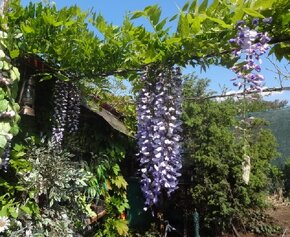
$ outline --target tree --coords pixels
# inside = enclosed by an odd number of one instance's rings
[[[184,134],[184,159],[186,180],[190,180],[189,184],[191,196],[190,207],[191,210],[197,209],[200,214],[202,227],[205,234],[218,234],[231,228],[231,224],[241,226],[243,222],[248,229],[252,228],[249,224],[250,213],[264,207],[265,203],[265,195],[267,191],[269,181],[268,176],[271,166],[270,161],[277,157],[276,145],[274,137],[269,130],[266,129],[263,122],[259,120],[248,121],[246,131],[246,138],[243,131],[241,132],[241,126],[237,118],[237,103],[221,102],[210,100],[188,101],[185,100],[183,106]],[[199,80],[194,76],[185,78],[184,89],[184,96],[194,96],[205,97],[209,94],[206,90],[208,85],[208,80]],[[243,175],[242,166],[243,166],[245,150],[251,158],[251,166],[250,180],[247,185],[243,179]],[[245,146],[245,138],[247,141],[247,146]]]

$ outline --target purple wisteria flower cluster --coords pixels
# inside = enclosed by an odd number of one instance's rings
[[[261,91],[263,85],[264,79],[264,75],[260,74],[261,70],[261,62],[262,64],[261,56],[266,52],[269,47],[268,43],[271,39],[267,32],[263,33],[258,31],[259,19],[254,19],[252,22],[251,27],[247,26],[244,21],[239,21],[237,24],[237,33],[236,38],[230,39],[230,43],[238,45],[232,52],[235,57],[240,57],[242,61],[240,61],[233,66],[232,69],[238,77],[231,79],[236,82],[232,83],[240,89],[242,88],[246,91]],[[264,24],[270,24],[272,19],[270,18],[266,18],[262,20]]]
[[[11,141],[9,140],[6,145],[3,153],[1,159],[2,161],[0,165],[0,169],[4,169],[5,173],[6,172],[8,167],[11,154]]]
[[[141,188],[145,198],[145,211],[149,207],[157,204],[159,197],[163,190],[167,192],[168,196],[178,188],[178,178],[181,174],[180,171],[182,166],[181,159],[181,138],[180,133],[182,133],[180,116],[181,116],[181,102],[182,81],[180,68],[163,68],[156,70],[149,68],[145,71],[141,79],[144,85],[138,96],[137,107],[138,128],[136,137],[138,142],[140,163],[141,179]]]
[[[64,137],[64,132],[66,131],[70,133],[77,132],[79,124],[80,106],[81,101],[80,92],[78,88],[74,83],[57,80],[55,84],[53,96],[54,108],[53,120],[54,124],[52,132],[52,142],[55,146],[60,147]]]

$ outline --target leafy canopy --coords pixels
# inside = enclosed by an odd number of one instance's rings
[[[10,10],[2,22],[7,24],[10,35],[22,33],[22,38],[11,41],[18,46],[19,50],[9,50],[12,56],[17,57],[29,54],[36,54],[47,61],[54,69],[55,74],[64,80],[69,78],[91,80],[95,83],[101,85],[105,75],[119,75],[124,77],[135,78],[136,72],[143,69],[146,65],[154,63],[178,64],[183,66],[190,64],[194,66],[199,63],[204,69],[211,63],[227,65],[231,64],[234,59],[229,56],[230,47],[227,42],[233,36],[235,25],[238,20],[244,19],[249,21],[253,18],[260,18],[272,16],[274,20],[274,25],[267,29],[274,37],[273,42],[283,42],[274,47],[273,51],[279,59],[290,56],[287,52],[278,50],[289,46],[286,41],[289,37],[289,14],[286,9],[289,9],[289,2],[285,0],[255,1],[239,1],[235,0],[223,1],[214,0],[209,4],[207,0],[198,5],[196,0],[187,2],[176,15],[170,18],[161,19],[161,10],[157,5],[149,6],[143,10],[128,14],[125,18],[121,26],[115,26],[109,23],[100,15],[93,13],[81,11],[78,6],[66,7],[58,10],[55,5],[38,3],[30,3],[27,7],[22,7],[19,0],[11,0],[10,5]],[[152,26],[152,31],[147,30],[144,26],[134,26],[134,18],[146,18]],[[166,25],[171,22],[178,26],[175,32]],[[90,30],[89,23],[94,31]]]

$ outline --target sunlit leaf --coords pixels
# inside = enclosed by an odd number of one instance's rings
[[[20,51],[17,49],[13,49],[15,50],[11,50],[10,53],[10,57],[13,58],[17,58],[19,55]]]
[[[115,220],[114,223],[115,227],[117,230],[117,231],[120,236],[123,236],[127,235],[127,234],[129,230],[126,220],[117,219],[119,220]]]
[[[262,10],[271,8],[273,4],[276,1],[274,0],[266,0],[268,1],[262,0],[254,0],[256,1],[251,1],[251,5],[250,8],[253,9],[258,9]]]
[[[197,13],[198,8],[197,4],[197,0],[193,0],[189,8],[189,12],[196,13]]]
[[[198,12],[199,11],[201,13],[205,11],[207,7],[208,3],[208,0],[205,0],[200,4]]]
[[[163,30],[163,28],[167,21],[166,17],[165,19],[164,19],[159,23],[156,25],[156,30],[159,31]]]
[[[190,1],[187,1],[182,8],[182,11],[187,11],[190,3],[188,2]]]
[[[168,20],[170,21],[170,22],[174,20],[178,17],[178,14],[176,14]]]
[[[169,44],[172,44],[177,43],[181,41],[181,38],[173,37],[174,38],[170,38],[165,41]]]
[[[25,23],[20,23],[20,27],[22,32],[27,34],[30,33],[34,33],[35,32],[34,28],[33,28],[28,25],[23,24]]]
[[[157,6],[159,5],[154,5],[152,6],[146,7],[144,11],[148,14],[147,15],[154,26],[157,24],[158,24],[161,14],[161,11],[159,7]]]
[[[6,144],[7,144],[7,140],[5,136],[1,134],[0,135],[0,148],[3,148],[1,149],[5,148]]]
[[[188,20],[187,15],[181,14],[179,19],[178,26],[178,32],[180,33],[181,37],[187,37],[189,35],[190,29],[189,23]]]
[[[222,20],[220,19],[207,16],[205,16],[206,18],[214,22],[218,23],[221,27],[230,29],[231,27],[232,26],[226,23]]]
[[[134,19],[139,18],[145,15],[143,11],[135,11],[133,15],[130,19],[133,20]]]
[[[265,18],[264,17],[264,16],[258,12],[252,9],[248,8],[242,8],[243,11],[249,15],[253,17]]]

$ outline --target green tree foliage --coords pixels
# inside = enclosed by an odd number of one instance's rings
[[[246,138],[244,135],[244,130],[241,131],[241,125],[237,118],[237,104],[209,100],[187,101],[185,100],[183,105],[184,133],[184,156],[186,180],[190,180],[189,184],[190,188],[191,198],[189,209],[194,210],[195,207],[201,215],[201,225],[205,234],[217,234],[230,228],[232,224],[239,226],[243,223],[249,228],[253,228],[246,224],[249,219],[249,213],[264,207],[265,203],[265,197],[269,182],[268,175],[271,168],[270,161],[277,157],[276,144],[274,137],[269,130],[265,129],[261,120],[254,120],[247,123],[246,132]],[[208,85],[208,80],[199,80],[195,77],[191,76],[185,79],[184,88],[184,97],[194,97],[196,96],[205,97],[207,94],[206,90]],[[245,184],[242,178],[242,166],[244,159],[244,151],[251,157],[251,171],[249,184]],[[248,144],[245,147],[245,138]]]
[[[10,0],[10,9],[1,23],[8,25],[9,35],[22,33],[22,37],[16,40],[11,39],[13,44],[19,47],[18,51],[13,50],[15,58],[27,54],[38,54],[55,69],[55,75],[60,77],[91,80],[100,85],[103,81],[104,75],[120,75],[135,79],[136,71],[144,69],[146,65],[154,63],[162,63],[184,65],[188,64],[205,66],[213,63],[227,65],[235,60],[227,53],[231,51],[228,40],[233,36],[236,22],[242,19],[249,21],[256,17],[260,18],[273,16],[275,24],[265,30],[270,31],[274,37],[273,43],[279,43],[278,47],[273,49],[274,53],[286,43],[289,36],[289,19],[288,15],[289,4],[287,0],[255,1],[220,1],[216,0],[209,4],[207,0],[203,1],[200,5],[195,1],[188,1],[176,15],[171,18],[161,19],[161,9],[156,5],[147,7],[143,10],[132,13],[126,16],[121,26],[115,26],[109,23],[100,15],[82,11],[76,6],[63,8],[59,10],[53,4],[31,3],[26,7],[22,7],[19,0]],[[133,24],[135,18],[144,18],[148,20],[153,30]],[[89,30],[88,22],[94,26],[96,31],[103,36],[98,38],[95,33]],[[176,30],[169,30],[167,24],[172,20],[177,26]],[[280,50],[279,57],[287,57],[287,52]]]
[[[283,167],[284,184],[286,197],[290,198],[290,159],[288,159],[285,164],[284,169]]]
[[[273,18],[273,26],[268,29],[270,34],[274,36],[272,43],[274,43],[274,47],[271,49],[270,54],[274,53],[274,54],[279,61],[283,59],[284,58],[289,61],[290,59],[290,24],[290,15],[289,11],[285,11],[285,9],[289,9],[290,5],[289,1],[285,0],[275,0],[277,1],[273,1],[272,12],[271,10],[271,15]],[[270,13],[270,10],[266,8],[265,7],[264,12]]]
[[[254,95],[246,96],[245,99],[239,99],[238,101],[234,101],[233,99],[232,103],[236,104],[238,109],[239,109],[238,112],[241,116],[244,111],[243,110],[244,106],[247,114],[248,111],[249,112],[259,112],[263,111],[279,109],[280,108],[285,108],[283,107],[287,106],[288,102],[287,100],[279,100],[269,101],[263,100],[263,97],[257,94]]]

